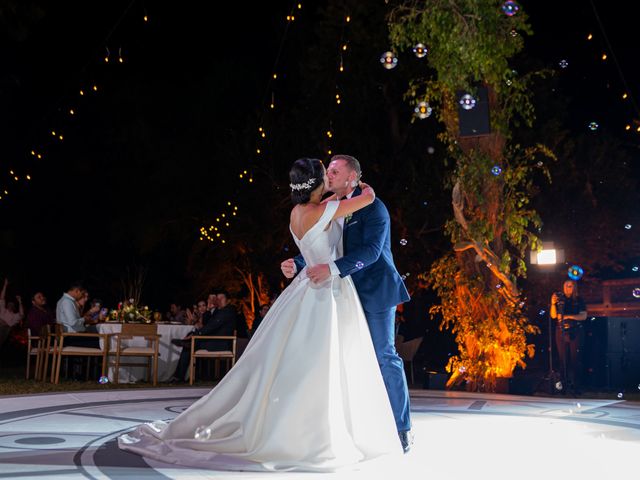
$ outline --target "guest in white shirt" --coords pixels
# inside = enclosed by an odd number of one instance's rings
[[[94,306],[83,316],[79,313],[78,302],[84,295],[85,289],[78,283],[72,283],[67,291],[60,299],[57,304],[56,311],[56,321],[63,326],[64,331],[68,333],[82,333],[86,332],[86,325],[92,323],[90,319],[91,315],[99,311],[99,307]],[[70,337],[65,339],[64,344],[69,345],[95,348],[99,348],[99,342],[97,337]]]

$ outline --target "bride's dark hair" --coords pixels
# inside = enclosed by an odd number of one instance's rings
[[[289,174],[291,193],[291,198],[294,204],[307,203],[310,199],[310,193],[324,183],[324,169],[321,160],[309,158],[300,158],[294,162]]]

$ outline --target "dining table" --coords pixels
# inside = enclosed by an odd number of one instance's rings
[[[194,326],[174,323],[157,323],[157,332],[160,336],[159,345],[158,372],[158,382],[165,382],[170,379],[176,368],[181,353],[182,347],[172,344],[171,340],[184,338],[194,330]],[[134,383],[146,380],[148,369],[143,366],[121,366],[119,372],[119,383]],[[117,322],[97,323],[96,328],[99,334],[115,334],[121,332],[122,324]],[[146,346],[148,341],[141,337],[135,337],[131,339],[123,339],[122,344],[126,346]],[[110,336],[109,352],[115,352],[116,344],[116,338]],[[109,382],[113,382],[115,375],[115,368],[110,365],[108,371]],[[134,358],[127,359],[127,362],[145,363],[147,360]],[[100,347],[104,347],[102,338]]]

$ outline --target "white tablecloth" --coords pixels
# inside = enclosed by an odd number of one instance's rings
[[[175,370],[182,348],[172,344],[171,340],[175,338],[183,338],[195,328],[190,325],[180,325],[158,324],[158,334],[161,335],[159,346],[158,373],[158,381],[168,381]],[[146,380],[146,367],[121,367],[119,374],[119,383],[134,383],[138,381]],[[104,323],[96,325],[99,333],[117,333],[121,331],[121,324],[117,323]],[[123,343],[129,346],[144,346],[148,343],[141,337],[130,340],[123,340]],[[143,363],[147,359],[133,357],[123,360],[126,362],[136,362]],[[110,366],[108,374],[109,380],[113,382],[115,369]],[[112,339],[111,346],[113,352],[115,349],[115,339]]]

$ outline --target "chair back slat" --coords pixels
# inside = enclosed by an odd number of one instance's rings
[[[153,335],[157,334],[157,324],[140,324],[124,323],[120,332],[122,335],[141,336]]]

